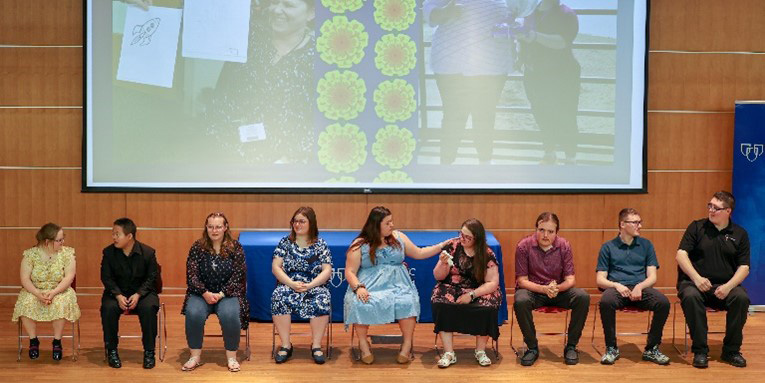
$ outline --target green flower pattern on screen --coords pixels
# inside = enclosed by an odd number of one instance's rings
[[[364,50],[368,44],[368,35],[363,24],[355,20],[350,20],[344,16],[336,16],[325,21],[320,28],[320,34],[316,42],[316,48],[319,53],[322,60],[331,65],[335,64],[340,68],[349,68],[354,65],[360,63],[364,56]]]
[[[365,133],[359,129],[358,125],[350,124],[345,124],[341,125],[336,123],[328,126],[319,136],[318,142],[319,146],[318,155],[320,163],[329,171],[335,173],[351,173],[357,170],[366,161],[367,155],[366,147],[367,145],[367,139]]]
[[[322,5],[329,10],[334,13],[344,13],[347,11],[355,11],[359,9],[363,6],[364,0],[321,0]]]
[[[356,72],[348,71],[336,71],[338,70],[325,73],[324,77],[319,80],[317,87],[318,94],[317,103],[318,108],[328,119],[337,120],[351,120],[357,117],[364,109],[366,105],[366,86],[364,81]]]
[[[385,171],[379,174],[373,181],[375,183],[413,183],[412,178],[406,173],[402,171],[398,170],[393,170],[389,171]]]
[[[415,68],[417,47],[415,42],[408,35],[402,34],[388,34],[383,36],[375,45],[375,49],[376,55],[375,60],[375,64],[378,70],[383,74],[387,76],[407,76],[411,70]]]
[[[416,108],[415,92],[414,87],[404,80],[400,79],[383,81],[374,92],[373,97],[375,104],[375,112],[380,118],[389,123],[393,123],[399,121],[404,121],[410,118],[414,112]]]
[[[379,24],[382,29],[388,31],[402,31],[408,29],[415,20],[416,16],[415,11],[416,4],[415,0],[375,0],[374,3],[375,10],[374,15],[375,22]]]
[[[383,128],[378,130],[375,136],[375,141],[372,147],[372,152],[377,162],[392,169],[399,169],[407,165],[411,162],[416,143],[413,135],[410,130],[393,125],[388,125]]]

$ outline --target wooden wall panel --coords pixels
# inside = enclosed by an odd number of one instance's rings
[[[486,228],[505,228],[520,229],[534,227],[536,217],[543,211],[555,211],[561,220],[561,227],[575,228],[601,228],[603,223],[600,216],[592,214],[592,211],[601,209],[603,205],[603,195],[433,195],[422,194],[418,195],[369,195],[369,207],[383,205],[391,210],[397,227],[405,229],[457,229],[462,222],[471,217],[479,218]]]
[[[730,1],[708,0],[651,0],[650,50],[722,51],[765,51],[765,30],[765,24],[761,20],[765,13],[765,2],[758,0],[740,0]]]
[[[167,287],[186,288],[186,262],[189,250],[194,241],[200,238],[202,230],[169,230],[165,229],[153,230],[139,230],[137,238],[156,249],[158,263],[162,266],[163,285]],[[234,238],[238,238],[238,232],[233,231],[232,234]]]
[[[81,45],[83,38],[83,0],[2,0],[0,4],[0,44],[15,45]]]
[[[125,214],[125,195],[120,193],[97,193],[85,194],[80,192],[81,180],[81,170],[60,170],[56,169],[44,170],[7,170],[0,170],[0,191],[4,197],[0,201],[0,226],[39,227],[50,220],[62,226],[99,227],[111,227],[114,218]]]
[[[312,206],[316,212],[319,228],[333,228],[352,229],[361,227],[368,212],[366,208],[366,197],[361,195],[292,195],[206,194],[127,194],[127,215],[133,218],[140,226],[167,227],[202,228],[206,216],[211,212],[220,211],[225,213],[232,227],[256,229],[269,228],[289,228],[289,220],[296,209],[301,206]]]
[[[731,172],[696,173],[686,172],[684,173],[649,173],[648,181],[649,189],[649,194],[609,195],[605,196],[605,205],[603,212],[606,222],[603,228],[616,228],[617,213],[624,207],[635,207],[641,214],[642,219],[646,222],[645,227],[669,229],[685,228],[694,217],[707,215],[706,205],[713,193],[719,190],[731,190]]]
[[[67,167],[80,166],[82,157],[81,147],[82,137],[82,110],[78,109],[0,109],[0,162],[0,166],[63,166]]]
[[[648,149],[648,168],[654,170],[703,169],[732,170],[734,113],[700,113],[696,114],[672,113],[648,113],[647,139]]]
[[[762,99],[765,91],[765,55],[737,54],[682,54],[650,53],[649,61],[648,110],[732,111],[736,100]]]
[[[83,95],[83,50],[79,48],[0,48],[0,106],[81,106]]]

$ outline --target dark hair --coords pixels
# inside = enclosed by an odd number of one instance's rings
[[[544,222],[551,221],[556,224],[556,232],[558,232],[560,227],[559,219],[558,218],[556,214],[551,212],[542,212],[537,218],[535,222],[535,227],[538,228],[539,224]]]
[[[221,212],[215,212],[210,214],[206,217],[202,237],[197,241],[201,246],[202,248],[209,252],[214,253],[214,249],[212,241],[207,232],[207,228],[206,227],[209,219],[219,217],[223,218],[224,222],[225,232],[224,232],[220,255],[225,258],[234,251],[234,241],[230,233],[229,224],[225,215]]]
[[[42,226],[37,232],[35,237],[37,241],[37,247],[43,244],[47,241],[54,241],[58,233],[62,228],[62,227],[54,223],[50,222]]]
[[[311,244],[315,243],[318,238],[319,233],[315,211],[311,207],[307,207],[300,207],[294,212],[290,221],[290,225],[291,231],[289,237],[289,241],[295,242],[296,238],[296,233],[294,227],[295,217],[299,214],[305,216],[308,221],[309,226],[308,237],[308,243]]]
[[[118,219],[114,221],[113,225],[121,227],[123,232],[125,235],[132,234],[134,240],[137,233],[137,228],[134,222],[130,218],[124,217]]]
[[[471,232],[474,237],[474,245],[475,253],[472,260],[473,270],[473,274],[479,284],[483,283],[486,274],[487,264],[489,260],[489,253],[484,226],[482,224],[478,219],[472,218],[465,221],[461,226],[466,228]]]
[[[358,248],[364,244],[368,244],[370,247],[370,260],[372,264],[375,264],[375,252],[384,243],[380,238],[381,234],[380,227],[384,218],[392,214],[390,210],[382,206],[377,206],[371,210],[365,223],[361,231],[349,249],[349,252]],[[392,246],[400,248],[400,244],[394,238],[392,232],[390,236],[385,237],[384,241],[386,245]]]
[[[618,224],[626,220],[629,215],[640,215],[638,211],[636,209],[632,208],[624,208],[619,212],[618,219]]]
[[[725,191],[722,190],[715,193],[714,192],[713,198],[715,198],[723,202],[725,208],[726,207],[727,207],[731,209],[731,211],[735,209],[735,199],[732,193]]]

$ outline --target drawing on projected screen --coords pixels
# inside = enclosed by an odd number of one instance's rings
[[[151,43],[151,36],[155,33],[158,28],[160,24],[161,18],[153,18],[140,25],[136,25],[134,26],[132,34],[134,38],[130,45],[138,44],[142,47]]]

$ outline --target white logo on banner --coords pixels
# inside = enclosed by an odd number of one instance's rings
[[[763,154],[764,150],[764,146],[765,145],[761,144],[741,143],[740,147],[740,151],[743,156],[749,160],[747,161],[753,162]]]
[[[330,280],[329,279],[329,284],[335,288],[339,288],[345,280],[344,268],[333,268]],[[415,274],[416,268],[408,268],[408,272],[413,282],[415,279]]]

